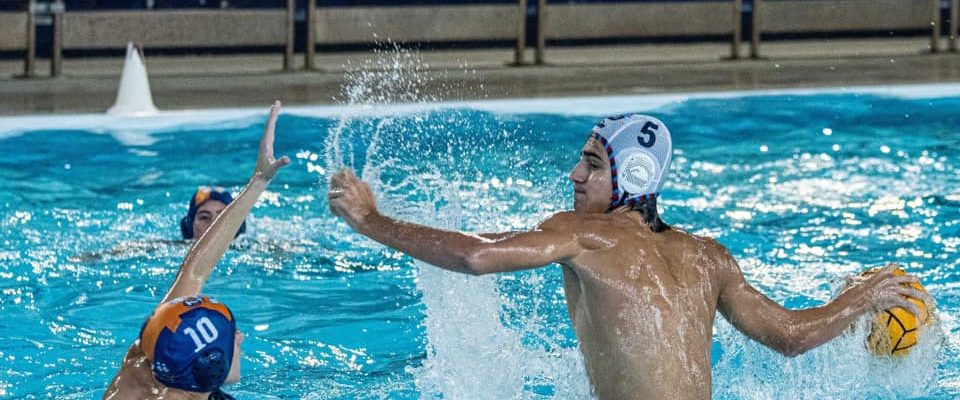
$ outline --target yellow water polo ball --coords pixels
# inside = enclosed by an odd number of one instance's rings
[[[920,325],[930,325],[930,313],[922,300],[911,297],[907,300],[913,303],[921,310],[919,318],[909,311],[900,307],[895,307],[877,312],[874,317],[870,332],[867,338],[867,348],[876,355],[886,355],[903,356],[909,353],[910,349],[917,344]],[[921,291],[926,292],[922,285],[915,283],[908,284]],[[905,275],[905,272],[898,268],[894,271],[894,275]],[[861,275],[870,275],[878,270],[869,270]]]

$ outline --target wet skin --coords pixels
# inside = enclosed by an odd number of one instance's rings
[[[635,398],[708,398],[710,394],[710,357],[712,330],[718,292],[713,276],[717,266],[715,244],[676,229],[660,233],[652,232],[637,213],[623,209],[611,214],[602,213],[609,205],[612,188],[606,153],[592,138],[581,151],[581,160],[568,177],[574,185],[574,209],[593,212],[576,212],[550,219],[557,229],[581,233],[586,250],[576,257],[562,261],[565,291],[569,314],[579,341],[588,374],[597,396],[604,399]],[[667,354],[680,356],[663,357]]]
[[[579,340],[587,371],[597,396],[602,399],[649,399],[710,398],[710,358],[712,330],[720,286],[715,284],[722,264],[715,243],[676,229],[654,234],[634,213],[615,215],[598,214],[566,217],[567,223],[591,231],[587,251],[563,263],[564,286],[569,314]]]
[[[209,201],[202,206],[195,221],[194,233],[198,233],[196,224],[202,212],[211,218],[199,232],[198,239],[186,256],[174,282],[160,303],[164,303],[180,297],[200,295],[204,285],[218,261],[230,246],[237,231],[273,178],[280,169],[289,163],[289,157],[274,158],[273,148],[275,127],[281,105],[277,100],[272,108],[261,139],[255,169],[245,188],[229,206],[220,207],[215,203],[224,204],[218,201]],[[191,392],[165,386],[153,378],[151,363],[141,348],[139,339],[133,343],[124,357],[118,372],[103,395],[103,399],[164,399],[208,399],[210,393]],[[240,347],[244,337],[238,330],[234,338],[232,364],[225,383],[237,383],[240,378],[241,351]]]
[[[215,219],[228,205],[218,200],[208,200],[199,207],[194,217],[193,224],[193,238],[199,239],[207,230],[211,225]]]
[[[478,235],[440,230],[387,217],[377,211],[375,199],[368,186],[347,169],[332,176],[329,196],[331,212],[341,217],[357,232],[440,268],[473,275],[521,270],[557,263],[562,266],[567,305],[593,389],[598,399],[707,399],[711,397],[710,353],[713,321],[718,311],[747,336],[790,357],[800,354],[841,334],[858,316],[868,311],[896,306],[917,310],[903,296],[907,295],[930,301],[927,295],[901,284],[916,281],[912,276],[893,276],[894,263],[870,278],[857,281],[827,305],[805,310],[786,310],[751,287],[728,251],[716,241],[673,228],[655,234],[638,213],[623,207],[608,213],[612,188],[609,160],[599,144],[590,138],[581,150],[581,159],[569,176],[574,188],[574,211],[554,214],[532,230]]]
[[[209,398],[209,393],[200,394],[174,389],[169,389],[154,379],[152,372],[151,363],[141,349],[138,340],[129,349],[122,362],[120,370],[108,389],[104,394],[104,399],[191,399],[200,398],[205,399]],[[239,382],[240,378],[241,352],[240,348],[244,337],[238,330],[235,335],[233,354],[231,368],[224,384],[231,384]]]

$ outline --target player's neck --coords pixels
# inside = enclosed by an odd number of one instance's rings
[[[636,210],[631,209],[627,206],[621,206],[610,213],[615,214],[622,215],[640,225],[647,227],[650,226],[644,218],[642,213]]]

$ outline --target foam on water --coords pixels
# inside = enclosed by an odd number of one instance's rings
[[[943,334],[939,323],[921,328],[918,343],[905,357],[878,357],[865,350],[865,343],[870,324],[869,316],[864,316],[857,324],[841,336],[796,358],[786,358],[754,341],[749,340],[721,318],[717,319],[715,340],[719,341],[723,349],[723,355],[715,367],[714,393],[718,399],[796,399],[811,400],[831,398],[841,392],[845,398],[881,399],[914,398],[928,394],[937,383],[939,358],[942,350]],[[733,371],[751,371],[748,373],[738,373]]]

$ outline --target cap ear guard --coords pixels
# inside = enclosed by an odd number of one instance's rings
[[[597,140],[606,151],[609,158],[612,178],[612,190],[610,210],[623,205],[633,205],[649,197],[657,197],[666,177],[671,162],[672,142],[670,132],[662,122],[650,116],[635,114],[628,114],[603,119],[593,128],[591,136]]]
[[[183,239],[192,239],[194,235],[193,234],[193,227],[192,220],[188,216],[184,216],[180,221],[180,228]]]
[[[202,352],[200,356],[193,362],[192,370],[195,381],[202,391],[211,391],[224,383],[229,373],[231,359],[227,361],[225,353],[220,349],[210,349]]]
[[[222,386],[228,377],[232,361],[223,350],[216,348],[203,351],[192,363],[187,373],[171,373],[162,363],[154,362],[152,366],[154,377],[160,382],[167,386],[194,392],[211,392]],[[232,358],[232,351],[229,357]]]

